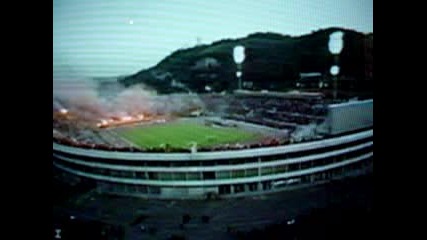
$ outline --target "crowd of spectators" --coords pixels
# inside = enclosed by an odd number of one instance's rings
[[[249,122],[280,129],[287,129],[292,130],[301,125],[306,125],[312,123],[319,123],[324,120],[326,113],[326,106],[321,99],[297,99],[275,98],[256,97],[248,96],[241,96],[233,99],[230,104],[227,110],[227,117],[231,119]]]
[[[192,152],[192,148],[177,148],[169,146],[155,147],[149,147],[145,148],[117,146],[107,144],[103,143],[97,143],[85,141],[78,141],[74,138],[66,137],[53,137],[53,141],[59,144],[64,145],[81,148],[88,149],[101,150],[123,152],[134,152],[157,153],[188,153]],[[238,150],[258,148],[265,147],[272,147],[282,145],[289,144],[289,140],[274,138],[268,138],[259,142],[240,144],[224,144],[212,147],[201,147],[197,148],[197,151],[204,152],[222,151],[233,150]]]
[[[315,123],[320,123],[325,118],[326,112],[326,104],[322,99],[302,98],[295,99],[291,98],[278,97],[221,95],[207,95],[200,97],[204,102],[206,107],[206,111],[226,119],[230,119],[257,124],[279,129],[286,129],[291,132],[299,126]],[[54,142],[62,144],[81,148],[125,152],[191,152],[195,149],[187,148],[175,148],[168,145],[149,148],[141,148],[125,142],[120,138],[111,134],[107,131],[103,131],[85,126],[77,122],[54,119],[53,124],[54,131],[53,138]],[[261,141],[251,143],[239,144],[225,144],[213,147],[200,147],[196,150],[205,152],[256,148],[283,145],[290,143],[289,139],[279,138],[268,138]]]

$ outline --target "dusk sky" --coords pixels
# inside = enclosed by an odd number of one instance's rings
[[[353,29],[362,33],[373,32],[373,0],[258,0],[254,1],[250,0],[135,0],[53,0],[53,68],[55,77],[72,73],[88,77],[126,75],[153,66],[172,52],[180,48],[194,46],[199,41],[204,44],[226,38],[239,38],[255,32],[273,32],[295,36],[306,34],[319,29],[335,26]]]

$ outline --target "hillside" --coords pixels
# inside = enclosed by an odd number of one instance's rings
[[[333,32],[339,30],[344,31],[344,48],[339,58],[341,71],[340,75],[344,79],[351,79],[358,82],[357,86],[363,88],[370,87],[372,80],[373,34],[365,34],[341,28],[328,28],[305,35],[294,37],[273,33],[255,33],[239,39],[227,39],[218,41],[211,44],[198,46],[191,48],[178,50],[166,57],[155,66],[151,68],[142,70],[132,75],[119,79],[119,82],[127,86],[139,83],[143,83],[161,93],[167,93],[184,91],[205,92],[208,85],[213,91],[229,91],[236,88],[237,82],[235,74],[237,67],[233,60],[232,52],[234,47],[239,44],[245,46],[245,60],[242,65],[243,81],[252,83],[254,89],[283,90],[294,86],[300,72],[320,72],[329,77],[329,70],[334,61],[333,57],[329,52],[328,47],[329,35]]]

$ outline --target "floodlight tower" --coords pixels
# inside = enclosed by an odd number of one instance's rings
[[[338,79],[338,75],[340,71],[339,62],[339,55],[344,47],[344,43],[343,39],[344,33],[341,31],[337,31],[332,33],[329,37],[329,41],[328,45],[330,53],[334,56],[334,65],[330,67],[330,72],[333,77],[333,99],[336,100],[337,98],[337,90],[338,86],[337,85]]]
[[[237,76],[238,82],[238,89],[242,89],[242,84],[241,80],[242,72],[242,64],[245,58],[245,49],[243,46],[239,45],[233,48],[233,56],[234,60],[237,65],[236,78]]]

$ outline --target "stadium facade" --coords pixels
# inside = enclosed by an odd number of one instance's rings
[[[263,194],[316,184],[353,175],[362,174],[373,170],[373,133],[372,110],[373,100],[329,105],[327,118],[319,128],[323,135],[321,139],[306,141],[285,145],[247,149],[201,152],[169,153],[125,152],[96,149],[85,149],[53,141],[53,165],[62,171],[65,175],[81,178],[95,182],[98,191],[123,195],[130,195],[149,198],[170,199],[176,199],[218,197],[234,197]]]

